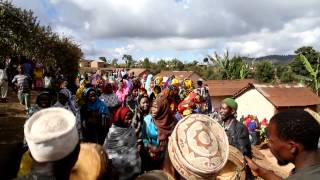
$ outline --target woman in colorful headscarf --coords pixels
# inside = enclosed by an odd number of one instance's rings
[[[136,135],[138,140],[137,143],[138,144],[142,143],[142,127],[144,117],[149,114],[150,104],[149,105],[149,100],[148,96],[143,95],[139,95],[137,99],[137,102],[138,104],[136,108],[133,113],[134,113],[134,115],[132,121],[132,125],[135,129]],[[144,144],[140,144],[142,145]]]
[[[86,99],[86,103],[81,107],[81,121],[82,127],[84,130],[84,137],[85,141],[92,142],[100,144],[102,144],[105,138],[107,133],[110,126],[110,122],[109,117],[110,115],[109,110],[105,103],[103,102],[97,97],[96,90],[92,88],[88,88],[84,90],[84,95]]]
[[[131,125],[131,121],[133,117],[133,114],[128,107],[120,107],[117,111],[113,119],[113,123],[106,138],[103,146],[107,152],[109,159],[112,159],[112,164],[117,170],[119,174],[119,179],[122,180],[131,179],[138,175],[141,171],[141,160],[137,150],[136,141],[137,141],[135,131]]]
[[[178,108],[179,113],[185,116],[192,114],[198,107],[197,103],[198,105],[200,102],[200,97],[197,93],[193,92],[191,92],[183,101],[179,103]]]
[[[124,105],[124,106],[129,108],[133,113],[138,105],[137,101],[138,93],[138,87],[133,87],[126,96],[125,98]]]
[[[126,91],[124,87],[124,83],[123,82],[119,82],[118,87],[118,91],[117,89],[116,94],[118,98],[120,105],[122,106],[124,103],[126,95]]]
[[[163,77],[161,76],[157,76],[159,77],[156,77],[154,81],[155,85],[159,85],[157,86],[163,87]]]
[[[156,100],[152,102],[151,108],[150,110],[151,114],[145,117],[142,131],[142,135],[145,149],[147,150],[150,163],[150,170],[154,169],[158,169],[162,164],[167,146],[168,138],[171,134],[175,126],[176,122],[170,110],[170,108],[165,96],[159,96]]]
[[[140,94],[137,99],[138,105],[134,112],[134,115],[132,121],[132,126],[135,130],[135,131],[137,138],[137,145],[140,156],[142,159],[142,164],[141,166],[142,172],[146,169],[148,169],[145,167],[149,166],[149,165],[145,159],[147,152],[144,148],[142,132],[142,131],[145,115],[146,117],[149,113],[150,105],[148,96],[146,95]]]
[[[114,92],[113,89],[112,84],[108,83],[106,84],[105,84],[102,90],[102,94],[99,98],[105,103],[106,103],[107,107],[109,108],[110,112],[111,115],[115,114],[115,113],[117,109],[120,105],[120,104],[119,100],[117,96]]]
[[[145,89],[147,90],[148,96],[150,96],[152,92],[153,89],[151,84],[152,84],[153,75],[151,74],[150,73],[147,77],[147,79],[145,85]]]
[[[150,94],[149,98],[151,102],[152,101],[156,99],[157,97],[161,92],[162,91],[160,86],[156,85],[155,85],[153,89],[153,92]]]
[[[78,110],[75,105],[75,103],[73,99],[71,91],[66,88],[62,88],[59,92],[58,94],[58,98],[57,102],[52,106],[55,107],[59,107],[64,108],[72,112],[76,116],[78,112]]]
[[[178,105],[179,104],[181,100],[180,101],[180,96],[178,95],[179,91],[178,87],[173,85],[170,85],[166,91],[167,95],[167,99],[169,103],[170,107],[170,109],[173,113],[177,111]]]
[[[86,85],[88,82],[84,79],[80,81],[80,85],[76,92],[76,102],[78,106],[79,107],[80,107],[85,104],[85,98],[83,97],[83,93],[86,87]]]

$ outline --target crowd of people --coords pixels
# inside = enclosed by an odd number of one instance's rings
[[[258,127],[257,120],[253,116],[243,117],[243,122],[238,121],[236,113],[238,105],[234,99],[228,97],[222,101],[217,120],[212,118],[212,106],[208,88],[200,78],[196,83],[189,79],[179,80],[173,76],[166,79],[148,74],[138,77],[123,70],[105,74],[98,71],[92,75],[86,74],[78,75],[77,89],[72,90],[62,75],[57,77],[58,86],[41,86],[46,84],[44,79],[40,77],[40,71],[31,79],[22,65],[17,65],[18,74],[14,76],[11,82],[17,84],[19,101],[24,104],[29,118],[24,126],[25,141],[32,160],[32,168],[26,170],[19,179],[69,179],[74,164],[81,149],[80,143],[94,143],[101,146],[106,154],[108,167],[102,179],[130,179],[147,177],[148,172],[169,178],[180,179],[203,179],[216,177],[227,161],[226,153],[229,145],[233,146],[244,155],[248,164],[244,169],[246,173],[246,179],[253,179],[253,175],[274,179],[279,177],[260,167],[251,160],[252,156],[251,144],[257,144],[256,134]],[[297,166],[292,177],[300,177],[300,170],[312,166],[307,177],[320,177],[319,153],[317,149],[320,126],[315,119],[303,110],[281,112],[270,120],[271,131],[268,132],[270,148],[278,160],[284,160],[283,164],[290,162]],[[41,91],[37,97],[34,105],[30,105],[30,91],[32,87]],[[266,128],[267,121],[263,120],[260,126]],[[303,157],[308,156],[308,162],[303,163]],[[266,129],[261,130],[267,136]],[[300,133],[291,132],[300,129]],[[299,126],[307,126],[304,130]],[[200,170],[206,168],[211,170]]]

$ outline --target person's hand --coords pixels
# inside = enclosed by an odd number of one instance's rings
[[[253,160],[246,156],[245,155],[245,159],[247,163],[247,164],[251,170],[252,174],[255,176],[259,176],[260,168],[261,167],[257,165]]]
[[[282,178],[274,173],[273,171],[265,169],[256,164],[253,160],[246,156],[245,155],[245,159],[247,163],[247,164],[251,170],[251,171],[254,176],[258,176],[264,179],[265,180],[281,180]]]

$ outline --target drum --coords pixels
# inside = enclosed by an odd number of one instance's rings
[[[174,180],[174,178],[170,176],[170,175],[165,172],[161,170],[155,170],[151,171],[141,175],[134,180]]]
[[[70,180],[94,180],[101,179],[106,175],[107,171],[107,163],[108,157],[102,146],[99,145],[94,143],[81,143],[80,148],[78,159],[72,170],[70,177]]]
[[[219,173],[217,177],[217,179],[222,180],[244,180],[246,176],[245,169],[245,163],[243,154],[236,148],[230,145],[229,146],[229,154],[227,163]]]
[[[176,126],[169,139],[168,148],[168,153],[172,164],[176,171],[184,178],[189,180],[210,179],[215,179],[218,173],[225,165],[228,159],[229,146],[227,136],[224,129],[215,121],[208,116],[201,114],[192,114],[180,120]]]

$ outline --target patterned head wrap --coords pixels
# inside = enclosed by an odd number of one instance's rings
[[[170,159],[174,167],[179,173],[182,176],[186,179],[203,179],[214,178],[217,174],[224,166],[228,160],[229,148],[228,138],[224,130],[219,123],[215,121],[208,116],[201,114],[192,114],[192,115],[185,117],[179,121],[169,139],[168,150]]]
[[[130,112],[131,112],[129,108],[127,107],[120,107],[116,112],[116,113],[113,119],[113,123],[119,122],[123,122],[125,118],[127,113]]]
[[[157,76],[159,77],[156,77],[154,81],[155,82],[155,86],[156,85],[162,86],[163,81],[163,77],[161,76]]]
[[[192,89],[193,89],[193,81],[190,79],[185,79],[184,81],[184,85],[185,89],[189,89],[187,90]]]

